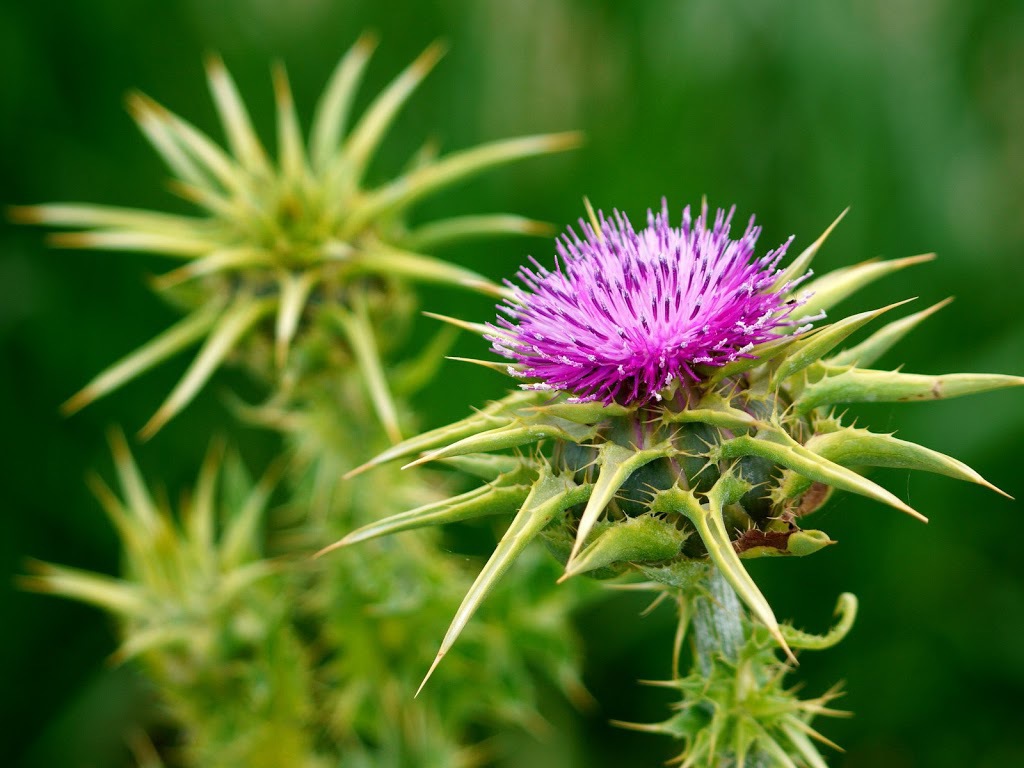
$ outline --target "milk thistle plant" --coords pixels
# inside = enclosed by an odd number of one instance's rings
[[[554,581],[553,562],[539,557],[517,573],[513,593],[536,595],[527,602],[498,597],[491,616],[470,629],[451,684],[416,702],[411,695],[430,657],[423,640],[441,633],[451,607],[473,581],[464,564],[450,558],[432,532],[322,560],[309,556],[339,536],[378,517],[449,494],[445,479],[431,472],[381,472],[339,488],[340,476],[392,442],[415,420],[408,398],[434,375],[453,334],[447,328],[415,358],[399,352],[417,313],[412,284],[428,281],[501,295],[501,288],[476,273],[432,256],[434,249],[460,239],[507,234],[536,235],[547,227],[513,215],[466,215],[409,228],[403,219],[411,205],[457,182],[498,165],[575,146],[575,133],[503,140],[438,157],[430,144],[412,158],[402,176],[379,185],[366,184],[365,171],[401,107],[442,53],[433,45],[381,92],[350,126],[350,105],[376,42],[365,36],[342,58],[315,110],[308,141],[303,140],[284,69],[274,69],[278,145],[274,159],[258,138],[233,80],[219,59],[208,61],[209,86],[227,139],[227,147],[141,94],[129,97],[131,114],[174,175],[173,189],[198,208],[193,216],[73,203],[16,208],[19,220],[74,229],[54,237],[59,246],[157,253],[181,264],[153,282],[158,293],[185,312],[184,319],[98,375],[63,406],[69,414],[112,392],[175,354],[200,346],[184,375],[139,434],[148,440],[185,408],[222,364],[239,365],[264,387],[266,399],[255,405],[231,401],[241,420],[277,430],[283,455],[255,480],[236,453],[215,440],[191,493],[176,510],[151,491],[120,431],[111,434],[119,491],[96,478],[92,486],[123,542],[123,565],[119,577],[37,562],[26,586],[94,604],[117,618],[121,644],[114,659],[139,663],[157,690],[178,737],[159,751],[168,764],[206,766],[470,766],[485,762],[500,743],[486,737],[512,728],[541,729],[535,686],[540,679],[581,700],[577,644],[569,619],[574,599],[568,591],[538,591],[536,584]],[[151,765],[157,758],[142,748],[139,759]]]
[[[799,649],[825,649],[842,639],[853,623],[857,600],[848,593],[838,597],[836,626],[824,635],[808,634],[781,623],[742,563],[747,558],[808,555],[833,543],[827,534],[803,524],[836,491],[859,493],[924,521],[925,517],[863,474],[867,467],[896,467],[937,473],[994,488],[971,468],[929,448],[850,424],[840,408],[849,403],[933,400],[1024,384],[1020,377],[976,374],[924,375],[870,368],[879,357],[945,302],[887,323],[856,345],[845,344],[852,335],[899,304],[832,320],[832,308],[870,282],[931,259],[932,255],[863,263],[814,278],[809,265],[834,225],[785,267],[781,264],[791,241],[759,257],[755,251],[760,230],[752,220],[738,239],[731,237],[734,212],[684,209],[680,227],[673,227],[665,202],[638,232],[624,215],[591,215],[557,241],[553,267],[532,259],[507,286],[496,322],[481,324],[442,318],[478,333],[505,362],[476,361],[510,375],[519,390],[456,423],[414,437],[386,450],[352,474],[411,458],[406,467],[456,461],[486,478],[478,489],[369,523],[331,545],[339,548],[398,532],[491,515],[512,515],[511,523],[458,609],[427,676],[451,653],[500,579],[515,575],[513,564],[536,538],[544,542],[564,566],[562,581],[574,576],[619,577],[678,606],[670,686],[680,694],[675,713],[663,722],[632,727],[673,736],[683,743],[678,761],[685,766],[825,766],[816,742],[830,744],[810,723],[819,716],[842,714],[827,706],[837,690],[805,700],[784,683]],[[682,671],[682,648],[689,637],[693,651],[691,671]]]

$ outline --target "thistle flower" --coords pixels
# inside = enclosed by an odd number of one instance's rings
[[[277,158],[273,162],[257,136],[235,84],[219,58],[207,62],[210,90],[227,138],[227,150],[186,121],[140,93],[127,99],[132,116],[174,175],[172,189],[200,209],[195,217],[76,203],[14,208],[13,217],[30,222],[85,230],[55,235],[54,242],[67,247],[152,252],[184,263],[153,281],[157,291],[189,312],[182,321],[98,375],[63,406],[66,412],[74,412],[175,354],[206,339],[183,378],[140,433],[148,438],[185,407],[229,355],[244,358],[259,376],[277,370],[276,384],[286,388],[314,368],[354,362],[363,372],[379,416],[393,440],[399,439],[397,417],[381,371],[377,339],[395,335],[387,331],[412,312],[402,286],[405,281],[441,283],[501,294],[501,289],[476,272],[424,255],[436,247],[460,239],[499,234],[537,234],[548,229],[543,224],[509,214],[461,216],[407,229],[401,219],[411,206],[445,188],[488,169],[531,156],[561,151],[579,144],[577,134],[540,135],[497,141],[437,158],[430,144],[413,158],[406,173],[378,186],[367,186],[365,173],[398,111],[443,54],[442,46],[432,45],[373,100],[349,131],[350,106],[376,41],[365,35],[341,59],[317,106],[308,141],[304,143],[284,68],[272,72],[277,105]],[[298,362],[290,351],[298,344],[305,349]]]
[[[879,466],[929,471],[995,488],[964,463],[919,445],[843,423],[833,408],[845,403],[941,399],[1024,384],[1024,377],[978,374],[921,375],[867,367],[946,301],[886,325],[857,345],[840,348],[851,335],[899,304],[853,315],[800,333],[786,333],[794,306],[806,317],[820,317],[868,283],[935,257],[931,254],[845,267],[800,286],[815,255],[839,219],[783,270],[775,269],[785,247],[753,259],[754,227],[738,241],[728,240],[726,215],[708,229],[705,214],[674,232],[663,210],[636,234],[623,217],[581,223],[587,242],[570,233],[559,245],[560,264],[551,272],[537,264],[519,273],[526,286],[499,308],[512,319],[486,325],[447,320],[479,333],[518,365],[481,364],[538,381],[465,419],[393,446],[356,472],[399,458],[417,457],[408,466],[439,460],[487,478],[477,490],[363,526],[330,548],[404,530],[488,515],[513,514],[513,521],[458,610],[434,663],[435,668],[496,582],[531,541],[540,537],[565,564],[565,576],[638,573],[670,590],[691,589],[693,565],[712,563],[782,650],[791,653],[785,630],[741,562],[750,557],[809,554],[833,543],[825,532],[801,529],[802,519],[825,503],[833,489],[861,494],[925,520],[902,500],[855,469]]]
[[[799,301],[785,298],[802,278],[780,284],[777,267],[792,239],[759,259],[753,256],[760,230],[752,218],[739,241],[728,238],[735,209],[717,211],[713,226],[709,228],[706,202],[695,222],[687,206],[680,229],[670,227],[666,200],[660,213],[648,212],[648,227],[638,234],[625,216],[616,211],[613,219],[581,224],[586,239],[582,240],[571,230],[557,244],[556,270],[552,272],[533,260],[536,271],[524,266],[517,274],[528,290],[513,285],[513,294],[500,309],[513,319],[501,318],[492,340],[494,351],[523,365],[517,374],[542,380],[523,387],[568,392],[573,402],[596,400],[626,404],[661,399],[660,391],[681,377],[699,383],[698,367],[723,365],[750,356],[753,346],[773,339]]]

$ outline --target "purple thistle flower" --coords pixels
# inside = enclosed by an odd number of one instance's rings
[[[626,405],[661,399],[660,391],[676,380],[700,381],[699,366],[720,366],[750,355],[753,346],[777,338],[779,327],[794,324],[787,317],[803,300],[794,300],[787,294],[803,277],[775,288],[782,271],[775,269],[792,239],[758,259],[753,253],[761,228],[751,219],[741,239],[728,239],[734,209],[717,211],[713,227],[707,228],[707,203],[695,221],[685,207],[681,228],[671,228],[664,199],[660,213],[648,212],[648,227],[638,233],[618,210],[610,220],[600,214],[599,231],[581,219],[584,241],[571,229],[558,241],[555,271],[548,270],[531,257],[532,268],[524,266],[516,274],[526,288],[508,283],[515,296],[497,307],[509,317],[500,317],[489,338],[496,352],[523,365],[509,370],[515,375],[539,380],[523,388],[566,391],[578,402],[598,400]]]

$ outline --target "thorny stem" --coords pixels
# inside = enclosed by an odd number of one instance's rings
[[[704,676],[709,677],[715,656],[721,656],[730,661],[737,661],[740,650],[745,641],[744,622],[744,607],[718,567],[711,567],[704,585],[706,592],[694,596],[692,602],[692,616],[682,620],[689,620],[692,632],[695,662]],[[747,755],[744,764],[745,768],[770,768],[773,764],[768,756],[759,750]],[[734,755],[721,755],[720,768],[731,768],[735,765]]]

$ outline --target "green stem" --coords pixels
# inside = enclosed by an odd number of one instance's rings
[[[718,568],[711,566],[705,585],[706,593],[695,598],[692,624],[697,663],[703,675],[709,676],[715,656],[721,656],[731,661],[735,661],[744,642],[743,607],[734,591]]]

